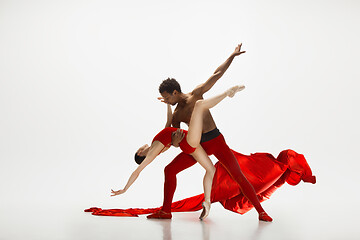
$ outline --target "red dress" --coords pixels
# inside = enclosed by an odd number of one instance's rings
[[[157,141],[161,142],[165,147],[169,147],[171,146],[172,138],[171,140],[172,133],[176,131],[179,128],[168,127],[166,128],[165,128],[157,134],[154,138],[152,142]],[[183,152],[187,154],[190,154],[194,152],[196,148],[191,147],[186,140],[187,132],[188,131],[184,130],[183,131],[185,134],[184,138],[182,140],[179,144],[180,147]]]
[[[249,155],[244,155],[232,150],[244,174],[248,180],[253,186],[260,201],[261,202],[266,200],[281,186],[286,182],[291,185],[297,185],[301,180],[305,182],[315,183],[316,179],[303,155],[299,154],[292,150],[285,150],[280,153],[277,158],[268,153],[257,153]],[[233,180],[223,166],[219,162],[215,164],[216,171],[213,182],[211,197],[211,202],[219,202],[227,209],[237,213],[243,214],[252,209],[253,206],[242,193],[239,188],[237,183]],[[84,210],[86,212],[92,212],[93,215],[114,216],[137,216],[140,214],[148,214],[153,213],[161,209],[161,207],[157,208],[141,209],[137,208],[133,209],[103,209],[94,207]],[[172,203],[171,208],[171,212],[177,212],[196,211],[202,209],[202,203],[204,200],[204,195],[200,194],[195,196]]]

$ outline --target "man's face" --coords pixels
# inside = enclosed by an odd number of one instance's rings
[[[177,96],[177,92],[175,89],[174,92],[171,94],[165,91],[162,93],[161,94],[161,95],[164,99],[165,103],[173,105],[177,104],[178,100]]]

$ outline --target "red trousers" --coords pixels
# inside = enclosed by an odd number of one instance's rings
[[[220,135],[208,141],[200,143],[208,155],[214,155],[224,167],[232,178],[237,182],[242,192],[254,206],[258,212],[264,212],[257,197],[253,187],[248,181],[245,177],[240,168],[236,158],[226,143],[224,138],[221,133]],[[162,210],[166,212],[171,212],[171,206],[177,182],[176,175],[180,172],[194,165],[197,161],[190,155],[183,153],[178,154],[175,158],[171,163],[166,166],[164,170],[165,174],[164,191],[164,200]]]

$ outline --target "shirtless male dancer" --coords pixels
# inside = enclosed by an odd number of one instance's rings
[[[253,187],[248,181],[243,174],[235,157],[226,143],[224,138],[218,129],[209,110],[205,110],[204,117],[201,141],[201,145],[208,155],[214,155],[224,167],[231,176],[238,184],[245,197],[252,203],[259,214],[259,220],[266,221],[272,221],[272,218],[266,214],[257,197]],[[177,105],[173,114],[171,123],[173,127],[180,128],[180,123],[183,122],[189,124],[193,109],[197,100],[203,99],[203,94],[210,90],[217,80],[221,78],[232,62],[235,57],[244,53],[241,49],[242,44],[239,44],[235,50],[225,62],[217,68],[211,77],[204,83],[196,87],[192,92],[184,94],[181,91],[180,85],[175,79],[169,78],[162,82],[158,90],[163,98],[158,98],[163,102],[173,105]],[[164,198],[162,209],[159,211],[147,216],[147,218],[168,219],[172,219],[171,206],[176,186],[176,174],[192,166],[197,162],[191,155],[181,152],[172,162],[165,167]]]

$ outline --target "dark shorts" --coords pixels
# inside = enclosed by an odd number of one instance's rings
[[[202,134],[200,142],[201,143],[209,141],[217,137],[221,134],[218,128],[216,128],[208,132]]]

